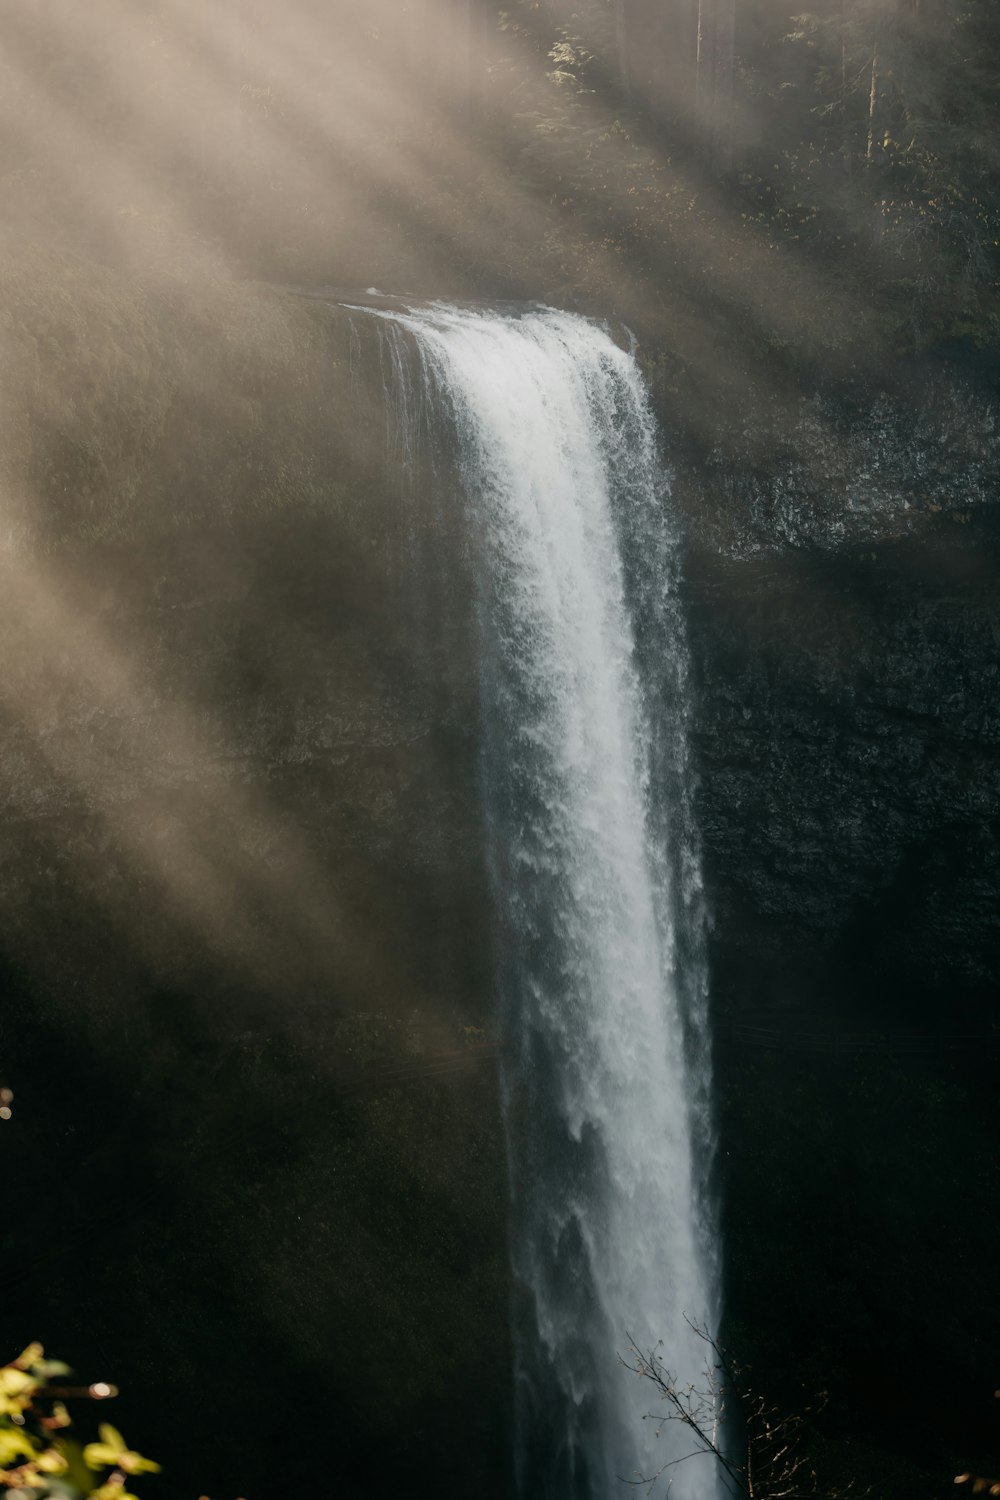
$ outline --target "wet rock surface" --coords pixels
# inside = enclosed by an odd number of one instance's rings
[[[686,578],[699,692],[695,737],[701,776],[699,803],[712,910],[719,1004],[739,1011],[775,1008],[871,1022],[939,1026],[982,1030],[993,1023],[1000,959],[1000,866],[996,850],[1000,799],[1000,724],[997,713],[1000,551],[992,512],[957,544],[947,521],[926,527],[919,539],[821,551],[811,547],[756,559],[693,558]]]
[[[711,508],[714,480],[678,468],[688,539],[684,580],[698,697],[693,732],[711,931],[728,1337],[784,1408],[800,1405],[821,1388],[832,1394],[818,1455],[826,1479],[867,1483],[886,1496],[935,1487],[973,1452],[987,1469],[994,1435],[988,1398],[1000,1329],[987,1289],[1000,1246],[995,1221],[1000,937],[1000,726],[997,711],[1000,629],[1000,511],[992,482],[968,460],[970,437],[964,428],[946,481],[951,501],[915,506],[912,456],[889,444],[870,513],[838,510],[835,488],[813,512],[808,487],[782,513],[782,470],[729,471],[721,489],[746,505]],[[876,453],[881,437],[862,421],[846,429],[848,445]],[[931,1431],[921,1421],[930,1369],[939,1392]],[[760,520],[781,514],[777,537]]]

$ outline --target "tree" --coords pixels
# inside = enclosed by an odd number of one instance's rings
[[[696,109],[705,158],[713,171],[724,173],[731,170],[733,162],[733,101],[736,19],[736,0],[699,0],[697,20]]]
[[[843,1500],[854,1488],[832,1488],[819,1478],[811,1465],[808,1447],[809,1420],[825,1405],[826,1395],[819,1396],[815,1407],[791,1413],[781,1411],[756,1390],[744,1371],[734,1363],[701,1325],[690,1325],[707,1347],[704,1385],[681,1385],[656,1352],[643,1353],[630,1337],[630,1355],[621,1357],[624,1366],[653,1386],[662,1407],[646,1416],[655,1423],[679,1423],[691,1437],[690,1451],[637,1482],[651,1486],[670,1467],[700,1459],[717,1467],[728,1494],[744,1500]]]
[[[46,1359],[41,1343],[32,1343],[12,1362],[0,1368],[0,1488],[45,1500],[137,1500],[131,1489],[134,1477],[160,1472],[160,1465],[131,1449],[113,1424],[100,1422],[97,1441],[83,1442],[74,1435],[67,1401],[104,1402],[117,1396],[116,1388],[101,1381],[82,1388],[53,1384],[72,1373],[64,1363]]]
[[[988,1477],[967,1471],[955,1476],[954,1482],[956,1486],[969,1486],[973,1494],[988,1494],[993,1497],[1000,1496],[1000,1480],[996,1477]],[[994,1392],[996,1399],[1000,1400],[1000,1389]]]

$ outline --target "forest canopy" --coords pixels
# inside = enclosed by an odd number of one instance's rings
[[[206,9],[190,0],[27,1],[5,17],[0,163],[7,228],[104,260],[168,275],[208,259],[255,278],[302,284],[377,285],[434,293],[526,296],[673,324],[734,327],[748,347],[848,362],[946,345],[992,346],[997,336],[999,14],[990,0],[822,0],[807,11],[778,0],[431,0],[376,0],[362,7],[297,0],[276,12],[251,0]]]

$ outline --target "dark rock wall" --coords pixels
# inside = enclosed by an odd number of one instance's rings
[[[996,849],[1000,800],[1000,722],[997,715],[1000,547],[984,526],[957,544],[944,523],[918,541],[822,553],[815,550],[741,561],[704,559],[689,572],[690,615],[699,682],[696,740],[702,775],[700,810],[713,908],[718,997],[734,1010],[792,1009],[847,1022],[976,1031],[993,1024],[1000,962],[1000,866]]]
[[[697,691],[694,731],[699,815],[710,909],[728,1339],[782,1406],[808,1405],[821,1389],[832,1397],[816,1439],[819,1470],[832,1483],[856,1479],[881,1494],[931,1493],[962,1469],[988,1473],[996,1441],[992,1393],[1000,1326],[989,1288],[1000,1245],[996,1222],[1000,956],[1000,729],[997,707],[1000,631],[1000,517],[991,462],[993,419],[988,402],[939,383],[923,417],[883,396],[849,410],[818,400],[771,431],[771,458],[725,429],[717,453],[693,459],[680,448],[674,489],[688,540],[685,581]]]

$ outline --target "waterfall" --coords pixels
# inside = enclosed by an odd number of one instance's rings
[[[545,308],[506,313],[435,306],[379,313],[414,337],[432,401],[455,434],[478,595],[485,793],[496,913],[496,966],[502,1030],[502,1080],[509,1146],[519,1480],[525,1500],[600,1500],[629,1492],[621,1480],[653,1474],[692,1446],[682,1427],[643,1419],[656,1393],[617,1361],[630,1336],[645,1350],[662,1341],[662,1360],[685,1383],[703,1384],[707,1350],[687,1320],[716,1330],[718,1296],[715,1239],[705,1182],[710,1154],[701,891],[687,757],[688,677],[667,484],[643,381],[635,359],[597,324]],[[719,1485],[710,1459],[700,1456],[667,1469],[674,1498],[711,1500]]]

